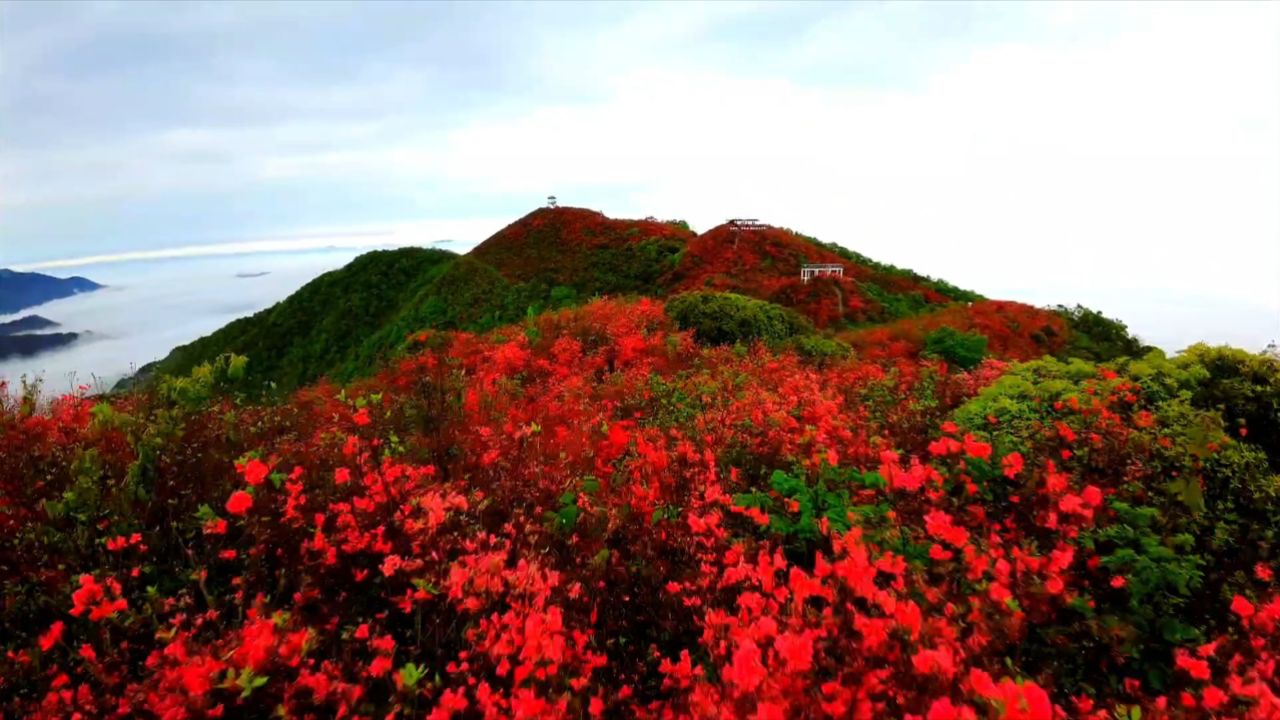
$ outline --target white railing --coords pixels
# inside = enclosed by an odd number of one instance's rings
[[[802,266],[801,271],[802,282],[807,284],[812,278],[816,277],[831,276],[842,277],[844,269],[843,265],[837,264],[807,264]]]

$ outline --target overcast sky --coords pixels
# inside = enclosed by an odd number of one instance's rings
[[[556,193],[563,203],[596,208],[610,215],[685,218],[701,230],[734,216],[760,217],[995,296],[1039,302],[1086,302],[1125,319],[1146,338],[1171,346],[1200,337],[1252,346],[1280,334],[1280,3],[873,3],[761,4],[235,3],[199,4],[4,2],[0,4],[0,266],[38,266],[51,261],[274,239],[457,240],[466,248]]]

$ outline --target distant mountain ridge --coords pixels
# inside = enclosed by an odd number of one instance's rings
[[[31,332],[59,326],[59,323],[38,315],[27,315],[12,321],[0,322],[0,336],[12,335]]]
[[[0,269],[0,315],[15,313],[50,301],[100,289],[104,286],[86,278],[78,276],[60,278],[33,272],[20,272],[8,269]]]
[[[324,274],[278,304],[174,350],[167,357],[143,367],[137,379],[156,373],[181,374],[228,351],[248,356],[251,381],[284,391],[327,377],[340,383],[374,372],[381,363],[404,349],[410,337],[426,330],[489,330],[546,311],[578,305],[598,295],[665,297],[687,292],[730,292],[779,305],[801,314],[822,334],[863,345],[867,329],[915,318],[934,318],[896,330],[899,343],[923,353],[923,335],[945,324],[963,332],[1009,317],[1019,326],[1008,330],[1015,342],[997,342],[993,347],[1012,347],[1018,357],[1052,354],[1063,345],[1067,331],[1059,314],[1018,304],[988,306],[981,295],[910,271],[879,263],[846,248],[782,228],[759,224],[726,223],[697,235],[682,221],[614,219],[592,210],[567,206],[536,209],[495,233],[464,256],[437,249],[407,248],[369,252],[340,269]],[[842,276],[802,278],[801,267],[814,263],[840,265]]]
[[[12,321],[0,323],[0,360],[18,357],[29,357],[68,345],[80,338],[82,334],[73,332],[36,332],[51,328],[60,327],[59,323],[39,315],[27,315]]]
[[[16,357],[28,357],[36,355],[68,345],[80,338],[80,334],[72,332],[65,333],[43,333],[0,335],[0,360]]]

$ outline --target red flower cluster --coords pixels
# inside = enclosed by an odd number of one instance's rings
[[[1175,460],[1192,470],[1207,457],[1164,447],[1169,418],[1149,411],[1142,389],[1117,377],[1090,377],[1079,397],[1000,417],[973,412],[975,398],[1008,368],[994,361],[966,373],[906,359],[810,364],[791,353],[701,347],[671,325],[660,303],[601,301],[484,335],[448,333],[425,336],[420,350],[377,378],[341,391],[322,384],[275,405],[220,400],[185,409],[158,392],[114,400],[110,413],[74,397],[43,411],[0,403],[0,561],[23,590],[5,599],[0,709],[14,717],[513,717],[1030,719],[1144,717],[1276,717],[1280,712],[1280,608],[1270,562],[1251,555],[1203,632],[1147,638],[1133,631],[1134,598],[1160,580],[1123,551],[1147,515],[1135,508]],[[1158,664],[1160,673],[1137,673],[1138,662]],[[165,432],[137,432],[143,418]]]

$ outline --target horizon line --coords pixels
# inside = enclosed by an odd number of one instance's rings
[[[21,272],[145,261],[274,253],[300,252],[331,249],[355,249],[384,247],[435,246],[469,242],[456,235],[472,235],[482,227],[491,232],[492,220],[478,220],[406,225],[402,227],[310,233],[247,241],[211,243],[64,258],[15,264],[9,268]]]

